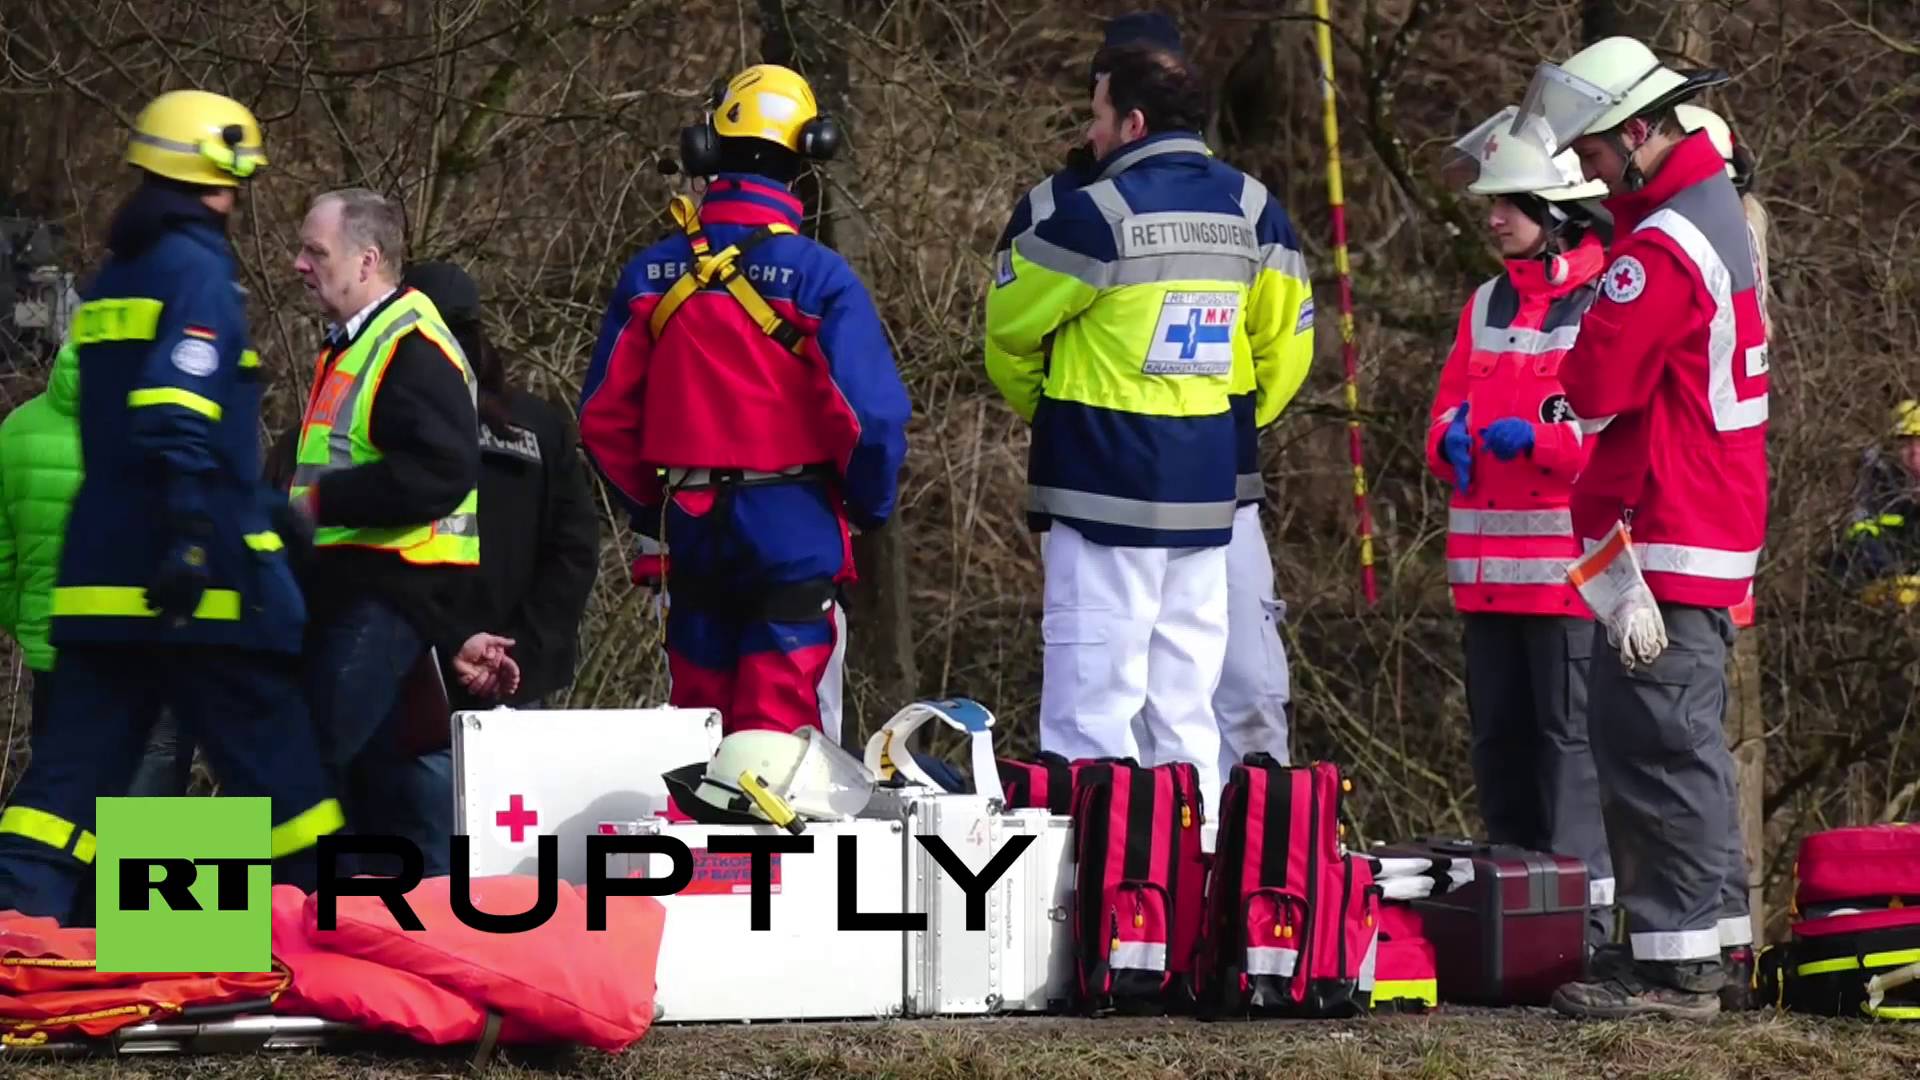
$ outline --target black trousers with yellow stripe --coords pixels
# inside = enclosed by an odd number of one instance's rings
[[[123,796],[131,783],[162,707],[172,709],[182,735],[203,747],[223,795],[272,798],[274,880],[310,891],[317,886],[316,840],[345,824],[334,797],[302,692],[297,657],[204,646],[69,646],[57,653],[51,709],[43,735],[34,741],[30,763],[0,816],[0,907],[70,923],[90,923],[96,797]]]

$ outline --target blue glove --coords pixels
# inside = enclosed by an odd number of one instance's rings
[[[179,531],[145,590],[146,604],[165,618],[184,619],[192,616],[209,582],[207,541],[210,530],[197,526]]]
[[[1533,425],[1528,421],[1515,417],[1507,417],[1496,421],[1483,431],[1483,440],[1486,447],[1497,458],[1503,461],[1511,460],[1522,452],[1530,452],[1534,445]]]
[[[1471,463],[1472,439],[1467,424],[1469,405],[1463,401],[1442,440],[1442,455],[1454,468],[1456,490],[1465,493],[1471,485]]]

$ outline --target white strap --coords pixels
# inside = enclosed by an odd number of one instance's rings
[[[906,746],[913,732],[930,719],[937,719],[969,736],[971,764],[975,793],[1004,801],[1005,796],[1001,785],[992,743],[993,713],[970,699],[957,698],[912,703],[901,710],[870,738],[865,749],[865,766],[882,782],[897,772],[910,784],[939,789],[939,785],[915,761]]]

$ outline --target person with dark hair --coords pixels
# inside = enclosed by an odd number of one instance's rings
[[[1264,410],[1249,365],[1240,366],[1231,403],[1237,423],[1237,507],[1226,557],[1230,579],[1227,652],[1219,684],[1213,695],[1222,734],[1221,774],[1250,752],[1266,752],[1282,763],[1291,761],[1287,712],[1290,699],[1290,672],[1280,629],[1286,606],[1275,596],[1273,566],[1260,515],[1265,486],[1259,469],[1259,416],[1276,417],[1299,384],[1288,378],[1266,388]],[[1074,148],[1065,167],[1021,196],[995,247],[996,262],[1006,254],[1014,237],[1053,212],[1060,196],[1095,180],[1091,147],[1084,141]],[[1173,19],[1156,11],[1118,16],[1106,22],[1103,47],[1090,65],[1089,87],[1096,85],[1116,45],[1145,44],[1181,57],[1183,43]],[[1313,349],[1311,288],[1303,256],[1281,272],[1298,278],[1302,298],[1298,316],[1302,329],[1289,343],[1295,369],[1303,379]],[[1134,723],[1136,739],[1152,739],[1140,716]],[[1288,250],[1299,255],[1289,227]],[[1249,358],[1237,349],[1236,361]]]
[[[1583,859],[1589,880],[1588,948],[1597,949],[1611,940],[1614,882],[1589,739],[1586,691],[1594,620],[1563,568],[1581,555],[1569,511],[1570,494],[1597,426],[1571,414],[1558,375],[1559,364],[1597,293],[1606,259],[1603,243],[1605,184],[1585,181],[1571,151],[1552,156],[1509,134],[1517,109],[1508,107],[1456,142],[1447,171],[1454,182],[1489,200],[1487,226],[1505,260],[1504,272],[1477,287],[1465,307],[1432,404],[1426,442],[1429,468],[1451,488],[1445,570],[1462,623],[1472,767],[1488,840]]]
[[[1229,648],[1229,549],[1239,509],[1243,430],[1233,399],[1252,390],[1255,429],[1272,421],[1303,381],[1311,353],[1310,290],[1287,215],[1258,181],[1214,160],[1198,133],[1207,120],[1205,87],[1190,63],[1159,45],[1131,42],[1105,47],[1096,59],[1089,141],[1097,155],[1090,183],[1055,196],[1050,214],[1035,213],[1000,254],[986,313],[986,370],[1010,405],[1035,428],[1029,464],[1030,527],[1046,532],[1041,745],[1069,757],[1130,756],[1149,764],[1186,760],[1197,768],[1206,807],[1219,804],[1223,734],[1214,699]]]
[[[706,118],[681,132],[685,173],[708,181],[700,203],[681,195],[670,204],[678,228],[624,265],[607,306],[578,405],[582,446],[645,540],[631,580],[667,593],[666,644],[672,705],[718,710],[724,731],[817,729],[838,743],[844,648],[842,590],[856,578],[850,531],[879,529],[894,515],[911,408],[882,321],[864,284],[841,256],[799,232],[804,208],[789,187],[809,162],[831,158],[841,134],[798,72],[764,63],[739,72],[711,98]]]
[[[298,661],[308,611],[284,555],[293,515],[260,483],[257,427],[263,375],[250,335],[228,229],[241,187],[267,165],[262,132],[251,110],[228,97],[192,90],[163,93],[138,114],[126,153],[141,182],[116,213],[107,237],[109,257],[85,289],[71,329],[82,476],[68,516],[49,606],[54,692],[32,759],[0,820],[0,908],[63,921],[87,921],[86,887],[96,855],[96,798],[127,791],[159,711],[172,710],[186,736],[204,747],[225,796],[270,798],[273,881],[310,889],[317,884],[316,844],[344,825],[301,688]]]
[[[519,669],[519,688],[504,694],[479,694],[454,677],[449,680],[451,704],[456,711],[504,704],[524,708],[538,707],[572,682],[578,647],[578,628],[596,577],[599,557],[598,517],[570,415],[566,411],[508,383],[505,357],[484,333],[478,289],[466,271],[449,262],[426,262],[409,266],[404,282],[428,295],[473,365],[478,382],[481,464],[479,491],[482,507],[480,580],[450,602],[456,619],[471,632],[490,631],[512,642],[507,652]]]

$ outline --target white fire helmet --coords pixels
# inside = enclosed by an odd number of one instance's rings
[[[1523,128],[1519,121],[1519,107],[1509,106],[1481,123],[1451,146],[1443,172],[1450,181],[1477,195],[1532,194],[1550,201],[1563,202],[1606,198],[1607,189],[1603,181],[1586,181],[1577,156],[1570,149],[1554,154],[1551,136],[1537,120]]]
[[[1540,63],[1520,107],[1521,122],[1530,128],[1537,122],[1548,137],[1542,141],[1553,147],[1568,147],[1578,137],[1612,131],[1630,119],[1681,103],[1706,88],[1728,81],[1727,73],[1716,70],[1682,72],[1665,67],[1645,44],[1628,37],[1609,37],[1585,48],[1562,64]]]
[[[760,730],[738,731],[723,738],[711,760],[674,770],[664,778],[682,810],[695,820],[710,823],[760,823],[773,821],[741,781],[742,773],[751,773],[757,783],[800,818],[819,820],[849,820],[867,806],[876,780],[863,763],[827,738],[819,728],[806,727],[797,734]]]
[[[1678,105],[1674,110],[1681,127],[1690,134],[1706,130],[1716,150],[1728,163],[1726,171],[1729,178],[1736,178],[1737,174],[1733,162],[1734,154],[1731,130],[1725,120],[1716,113],[1703,107],[1692,105]]]

